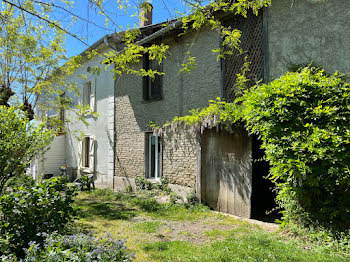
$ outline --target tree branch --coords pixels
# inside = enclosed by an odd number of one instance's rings
[[[106,28],[99,25],[89,20],[75,14],[69,10],[65,8],[54,4],[53,2],[49,3],[41,2],[43,1],[32,0],[33,2],[44,5],[52,7],[63,10],[65,12],[81,20],[89,23],[101,29],[106,30],[106,29]],[[114,30],[108,29],[107,30],[112,31]]]
[[[89,46],[88,44],[75,35],[76,34],[71,33],[59,25],[52,21],[39,15],[16,4],[7,0],[1,0],[4,2],[12,6],[29,14],[49,24],[50,25],[55,27],[55,28],[60,30],[73,37],[82,43],[87,46]]]

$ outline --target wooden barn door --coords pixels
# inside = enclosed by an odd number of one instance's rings
[[[251,213],[252,170],[251,149],[251,139],[243,128],[236,128],[232,134],[225,131],[206,130],[201,137],[201,179],[200,183],[201,201],[218,211],[232,214],[243,217],[249,218]]]

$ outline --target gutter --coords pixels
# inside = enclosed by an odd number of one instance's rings
[[[165,34],[174,29],[178,28],[182,25],[182,21],[181,20],[177,20],[177,21],[162,29],[146,37],[139,41],[135,42],[136,45],[142,45],[151,41]],[[88,52],[95,49],[104,43],[107,47],[112,49],[118,53],[122,51],[123,50],[118,50],[107,41],[115,34],[108,34],[103,37],[90,46],[85,50],[78,55],[84,57],[85,56],[87,52]],[[148,27],[155,26],[153,25],[149,25]]]
[[[162,36],[170,31],[178,28],[183,24],[182,20],[177,20],[177,21],[154,33],[146,37],[141,40],[136,42],[135,44],[138,45],[142,45],[147,43],[153,40],[158,38],[158,37]]]
[[[110,48],[115,51],[117,51],[117,50],[113,45],[112,47],[108,41],[108,39],[112,36],[109,34],[108,34],[104,36],[103,40],[106,46]]]
[[[137,45],[142,45],[147,43],[171,31],[171,30],[179,28],[183,23],[181,18],[175,22],[164,28],[150,35],[135,43]],[[226,12],[224,13],[218,13],[218,18],[221,19],[231,14],[228,13]]]
[[[79,56],[84,57],[86,54],[88,52],[95,49],[101,45],[101,44],[105,43],[107,47],[109,47],[113,49],[113,47],[111,47],[108,43],[108,39],[111,38],[112,35],[110,34],[108,34],[104,36],[97,41],[82,52],[77,56]]]

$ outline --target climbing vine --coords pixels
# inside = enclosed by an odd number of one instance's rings
[[[201,132],[206,128],[218,128],[232,131],[235,125],[242,124],[252,133],[258,134],[263,143],[263,148],[271,167],[268,178],[275,183],[278,195],[277,201],[282,210],[284,223],[302,225],[307,227],[322,228],[335,232],[344,232],[350,229],[350,170],[350,130],[348,121],[350,117],[350,84],[344,81],[340,74],[327,75],[322,69],[307,67],[294,72],[290,72],[284,75],[268,84],[259,84],[248,90],[232,104],[218,99],[210,101],[208,108],[192,110],[189,115],[176,118],[155,131],[176,131],[179,127]]]
[[[209,100],[209,106],[200,110],[199,108],[190,110],[188,115],[182,116],[177,116],[171,121],[166,122],[162,127],[158,126],[153,122],[150,123],[150,126],[155,132],[160,134],[169,131],[175,132],[179,129],[186,129],[191,131],[196,132],[200,131],[201,133],[207,128],[216,128],[225,129],[229,131],[232,131],[233,124],[239,121],[238,114],[239,107],[234,103],[228,103],[222,100],[219,97],[214,100]]]
[[[213,52],[218,54],[218,59],[226,57],[224,55],[233,54],[233,50],[238,50],[241,54],[245,52],[240,46],[240,42],[241,32],[237,29],[223,26],[220,20],[219,12],[227,14],[231,14],[240,15],[246,17],[249,11],[253,12],[256,16],[261,8],[269,6],[272,0],[250,0],[228,1],[219,0],[221,1],[210,1],[208,5],[202,7],[200,2],[194,1],[189,1],[191,7],[191,14],[178,19],[181,23],[180,28],[182,32],[178,35],[180,36],[190,31],[196,31],[201,30],[204,26],[208,26],[222,35],[223,40],[220,48],[213,50]],[[143,55],[148,52],[150,55],[150,60],[155,60],[159,63],[166,59],[169,46],[164,44],[152,44],[152,47],[143,46],[142,41],[138,41],[141,35],[141,30],[139,29],[129,29],[123,32],[123,39],[124,47],[122,51],[117,51],[113,50],[106,54],[105,63],[109,64],[114,63],[114,73],[120,75],[123,73],[132,74],[140,76],[149,76],[153,78],[156,74],[162,74],[164,73],[151,70],[138,69],[135,65],[141,62]],[[180,72],[189,72],[195,68],[195,57],[192,57],[188,50],[186,59],[179,69]],[[246,56],[245,58],[245,68],[249,64]],[[174,27],[173,23],[164,25],[170,27]],[[245,73],[246,69],[241,72]]]

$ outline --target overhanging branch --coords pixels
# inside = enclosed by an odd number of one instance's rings
[[[4,2],[14,7],[31,15],[38,18],[39,19],[56,28],[57,29],[58,29],[73,37],[82,43],[87,46],[89,46],[89,45],[74,34],[68,31],[56,23],[35,13],[16,4],[7,0],[1,0]]]

